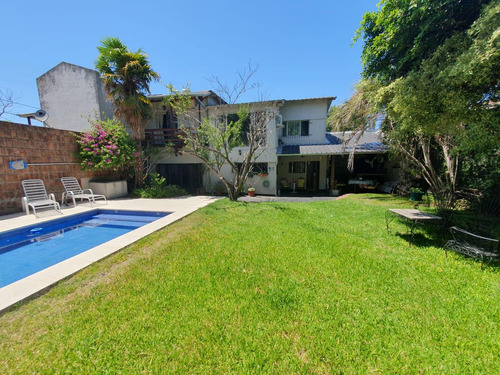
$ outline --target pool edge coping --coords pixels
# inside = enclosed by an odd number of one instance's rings
[[[111,255],[141,239],[152,233],[153,233],[194,212],[201,208],[213,203],[216,199],[199,202],[200,204],[187,209],[174,211],[152,210],[139,210],[145,212],[168,212],[168,215],[165,216],[134,230],[88,250],[15,282],[0,288],[0,316],[8,311],[18,303],[29,299],[43,293],[59,282],[71,276],[94,263]],[[112,210],[123,211],[135,211],[130,209],[113,208]],[[73,216],[73,214],[67,216]]]

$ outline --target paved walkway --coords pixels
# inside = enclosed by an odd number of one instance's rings
[[[0,234],[5,231],[35,224],[40,224],[56,218],[68,217],[97,208],[124,210],[171,212],[170,214],[153,222],[57,264],[4,287],[0,288],[0,312],[18,302],[46,289],[52,285],[97,261],[112,254],[130,244],[170,224],[215,201],[218,197],[201,196],[166,199],[122,199],[110,200],[107,205],[99,201],[91,208],[88,203],[79,204],[76,208],[63,208],[63,216],[54,211],[44,212],[38,220],[34,215],[26,215],[22,213],[10,215],[0,216]]]

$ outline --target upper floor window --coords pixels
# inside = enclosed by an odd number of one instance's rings
[[[308,136],[309,134],[309,120],[304,120],[302,121],[286,121],[284,122],[283,135],[285,137],[304,136]]]
[[[163,114],[162,119],[161,127],[164,129],[177,129],[178,127],[178,122],[177,115],[174,111],[170,110],[168,110]]]

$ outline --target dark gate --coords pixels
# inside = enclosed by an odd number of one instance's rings
[[[157,164],[157,172],[162,176],[166,178],[166,183],[170,185],[177,185],[184,189],[191,194],[196,194],[202,187],[202,164]]]

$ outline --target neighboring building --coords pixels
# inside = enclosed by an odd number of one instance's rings
[[[47,112],[49,116],[45,124],[53,128],[77,131],[83,131],[91,127],[87,119],[101,119],[113,116],[113,109],[110,103],[106,101],[106,96],[102,82],[97,71],[72,64],[62,62],[45,73],[37,79],[38,90],[41,108]]]

